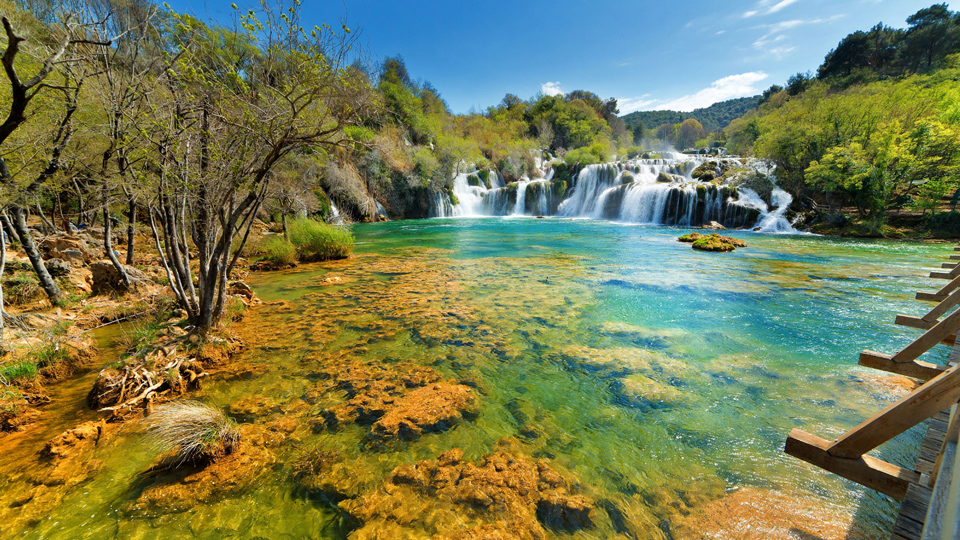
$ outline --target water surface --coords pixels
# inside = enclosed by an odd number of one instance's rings
[[[525,455],[550,461],[598,496],[614,501],[647,527],[650,538],[689,538],[704,510],[734,493],[775,493],[814,505],[812,519],[854,521],[857,539],[888,536],[896,510],[893,501],[783,455],[783,440],[794,426],[831,439],[895,400],[900,394],[875,382],[878,374],[855,365],[862,348],[894,353],[918,333],[892,325],[896,313],[921,314],[926,306],[912,299],[915,292],[937,286],[922,276],[948,256],[946,245],[733,233],[750,245],[731,254],[701,253],[675,240],[685,230],[594,221],[520,218],[410,221],[356,225],[357,250],[351,260],[302,266],[292,271],[252,276],[249,281],[265,302],[286,301],[286,305],[266,305],[243,324],[261,338],[242,360],[265,369],[255,377],[210,381],[200,397],[225,407],[251,395],[269,398],[301,424],[290,439],[273,451],[278,459],[253,487],[243,493],[171,515],[145,516],[121,510],[145,487],[139,476],[154,457],[136,425],[127,426],[95,450],[106,466],[91,480],[65,490],[43,516],[3,533],[28,538],[343,538],[344,531],[334,506],[298,488],[291,465],[314,448],[335,449],[357,462],[368,490],[393,468],[460,447],[471,461],[491,452],[502,438],[514,438]],[[315,395],[316,372],[328,364],[356,360],[429,366],[449,379],[469,382],[479,393],[479,416],[414,441],[372,448],[365,437],[370,428],[314,429],[320,410],[344,400],[340,392]],[[64,411],[46,430],[23,441],[16,456],[0,467],[0,515],[18,511],[8,505],[32,485],[22,471],[43,441],[79,422]],[[880,458],[911,468],[923,431],[917,428],[875,452]],[[556,537],[615,538],[609,519],[600,521],[595,529]],[[67,385],[61,391],[79,401],[84,389]],[[927,360],[943,362],[946,348],[929,353]],[[727,537],[739,537],[733,523]]]

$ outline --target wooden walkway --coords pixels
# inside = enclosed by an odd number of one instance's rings
[[[929,421],[928,429],[914,469],[921,474],[921,483],[911,483],[907,490],[906,496],[902,502],[892,535],[890,540],[921,540],[923,530],[931,499],[932,489],[927,485],[934,472],[945,437],[949,420],[949,411],[943,411]]]
[[[960,540],[960,452],[958,448],[960,429],[960,349],[956,339],[960,325],[960,263],[950,262],[941,266],[950,272],[931,272],[930,278],[947,280],[947,284],[934,293],[918,292],[917,300],[938,303],[923,316],[897,315],[896,324],[922,330],[922,335],[895,354],[886,354],[867,350],[860,352],[859,365],[919,379],[923,385],[834,440],[829,441],[795,428],[789,435],[784,449],[786,453],[898,500],[902,502],[891,540]],[[914,468],[903,468],[867,455],[879,445],[926,421],[927,431]],[[941,344],[953,347],[946,366],[930,363],[919,358]],[[952,255],[950,261],[959,261],[960,256]]]

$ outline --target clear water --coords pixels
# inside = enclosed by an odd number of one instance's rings
[[[490,452],[502,437],[517,437],[522,426],[534,424],[543,436],[521,440],[522,452],[547,459],[599,495],[631,509],[652,538],[697,538],[697,513],[740,488],[810,501],[819,512],[805,520],[854,522],[857,539],[887,536],[896,510],[893,502],[782,454],[783,441],[795,426],[832,439],[899,396],[874,382],[877,373],[856,366],[860,349],[895,352],[918,333],[892,325],[896,312],[919,314],[926,307],[913,299],[914,292],[934,288],[922,271],[946,259],[945,245],[730,232],[750,245],[731,254],[701,253],[675,240],[684,230],[593,221],[519,218],[406,221],[356,226],[356,257],[249,279],[264,301],[288,300],[289,306],[265,305],[243,324],[257,338],[243,362],[267,365],[264,374],[246,379],[209,381],[200,398],[224,406],[251,395],[268,397],[291,411],[301,425],[286,443],[272,450],[277,458],[254,486],[241,493],[175,514],[146,517],[121,510],[147,485],[140,475],[154,458],[136,423],[123,426],[96,449],[92,457],[105,461],[100,473],[78,486],[56,488],[41,509],[10,505],[33,487],[28,473],[43,442],[95,414],[77,412],[94,374],[60,386],[42,427],[23,436],[0,465],[0,538],[343,538],[336,509],[298,490],[291,464],[313,448],[336,448],[371,472],[368,488],[394,468],[460,446],[471,460]],[[429,365],[449,378],[473,381],[480,390],[480,415],[448,431],[376,451],[363,446],[364,427],[315,433],[310,425],[321,409],[343,398],[335,392],[308,403],[303,397],[317,385],[311,373],[330,362],[353,357]],[[912,467],[923,430],[918,428],[878,449],[879,458]],[[592,530],[557,537],[614,538],[608,520]],[[644,399],[628,392],[639,380],[664,399]],[[924,359],[943,362],[948,352],[941,346]],[[789,514],[790,509],[771,506],[765,512]],[[731,529],[724,538],[746,537]]]

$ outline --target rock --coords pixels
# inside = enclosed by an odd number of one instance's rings
[[[64,458],[76,453],[83,447],[97,444],[102,434],[104,426],[102,422],[93,422],[91,421],[80,425],[76,428],[66,431],[48,442],[41,451],[42,456],[53,458]]]
[[[704,230],[705,229],[716,230],[725,230],[726,228],[721,224],[715,221],[711,221],[703,225]]]
[[[236,418],[240,421],[246,422],[250,422],[256,419],[280,412],[281,408],[280,404],[274,399],[262,396],[249,396],[240,399],[230,404],[227,409],[229,415]]]
[[[89,245],[83,236],[65,235],[58,235],[46,238],[39,246],[46,259],[59,258],[76,260],[76,254],[79,253],[81,258],[84,263],[90,263],[97,259],[101,253],[99,249],[93,248]],[[67,249],[71,252],[68,257],[63,254]],[[96,242],[90,242],[90,244],[95,246]]]
[[[110,260],[101,260],[91,263],[90,268],[92,275],[92,293],[97,294],[103,294],[113,292],[125,293],[130,292],[141,292],[154,285],[142,271],[128,266],[123,266],[129,280],[129,286],[125,285],[120,274]]]
[[[227,294],[232,295],[238,295],[252,301],[256,296],[253,290],[247,284],[242,281],[233,281],[228,285]]]
[[[76,265],[81,266],[86,263],[83,254],[80,250],[71,248],[60,251],[60,256],[66,261]]]
[[[662,183],[669,183],[673,181],[673,179],[670,174],[661,171],[658,175],[656,181]]]
[[[461,384],[438,383],[411,391],[396,401],[374,425],[370,435],[381,442],[394,439],[410,440],[418,438],[425,433],[435,431],[443,431],[450,428],[465,416],[471,415],[475,397],[473,390]]]
[[[373,490],[356,499],[343,501],[338,506],[360,526],[350,538],[407,538],[432,536],[436,539],[487,539],[512,538],[544,540],[548,537],[545,527],[571,533],[594,526],[594,505],[590,499],[574,491],[569,482],[543,460],[537,462],[501,449],[475,462],[464,462],[462,450],[454,449],[442,454],[436,459],[398,467],[384,481],[381,489]]]
[[[691,243],[694,249],[705,251],[726,252],[732,251],[737,247],[747,247],[746,243],[740,240],[714,233],[710,235],[704,235],[694,232],[680,237],[677,241]]]
[[[374,468],[362,459],[348,459],[336,452],[319,449],[305,455],[294,464],[295,477],[299,482],[301,488],[331,504],[335,504],[345,499],[358,497],[373,488],[380,479]]]
[[[244,494],[269,467],[276,459],[272,453],[261,446],[263,435],[261,428],[253,425],[241,425],[241,441],[231,454],[201,466],[186,465],[171,469],[163,456],[146,474],[145,486],[136,500],[123,506],[123,512],[147,516],[158,516],[171,513],[187,511],[197,506]]]
[[[71,271],[71,264],[59,258],[51,258],[45,262],[46,269],[52,277],[63,277],[68,275]]]

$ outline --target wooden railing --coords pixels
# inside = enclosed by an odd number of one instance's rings
[[[954,345],[960,325],[960,309],[950,310],[960,304],[960,264],[947,262],[943,266],[950,272],[932,272],[929,277],[950,280],[948,284],[935,293],[918,293],[916,299],[939,302],[934,308],[920,318],[899,314],[895,323],[925,330],[920,337],[893,355],[869,351],[861,352],[858,364],[926,381],[920,387],[835,440],[829,441],[797,429],[790,432],[785,445],[786,453],[899,500],[903,500],[911,483],[932,486],[931,478],[921,478],[920,473],[891,464],[865,454],[887,441],[960,402],[960,372],[958,366],[943,366],[918,360],[920,356],[941,343]],[[950,260],[960,260],[960,256],[952,256]]]

